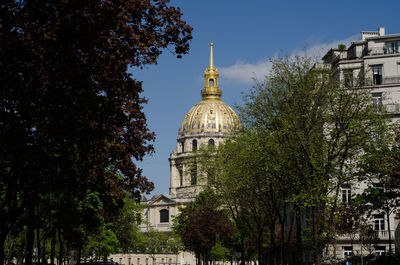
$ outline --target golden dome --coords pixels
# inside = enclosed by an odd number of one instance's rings
[[[226,104],[220,100],[222,94],[218,87],[218,69],[214,68],[213,59],[213,42],[210,45],[210,63],[209,68],[206,69],[205,74],[205,78],[206,82],[205,89],[201,91],[202,100],[193,107],[186,115],[179,131],[180,136],[190,133],[213,132],[232,132],[233,129],[239,125],[239,119],[235,112]]]
[[[235,112],[226,104],[220,100],[208,99],[204,100],[204,99],[195,105],[188,113],[185,117],[178,134],[182,135],[189,133],[212,132],[231,132],[239,124],[239,120]]]

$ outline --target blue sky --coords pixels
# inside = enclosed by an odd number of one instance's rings
[[[235,0],[171,0],[171,5],[180,7],[187,23],[194,28],[190,52],[179,60],[167,50],[161,55],[157,65],[148,66],[141,70],[132,68],[133,77],[143,81],[144,95],[149,101],[144,107],[150,129],[156,133],[155,152],[152,156],[146,156],[143,162],[138,163],[144,173],[156,186],[152,194],[168,193],[169,183],[169,166],[168,157],[176,146],[177,133],[185,114],[197,103],[201,100],[200,91],[204,86],[204,71],[209,61],[209,44],[212,35],[214,46],[214,63],[220,72],[219,87],[223,90],[222,100],[232,107],[241,103],[241,93],[245,93],[253,84],[252,77],[262,78],[268,71],[270,65],[268,59],[280,55],[289,55],[306,52],[310,56],[320,55],[339,44],[360,40],[360,31],[375,31],[380,27],[385,27],[386,34],[400,33],[400,1],[338,0],[334,1],[318,0],[289,1]]]

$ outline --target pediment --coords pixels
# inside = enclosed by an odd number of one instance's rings
[[[149,206],[166,205],[176,204],[176,201],[170,198],[163,194],[159,195],[157,195],[152,198],[148,203]]]

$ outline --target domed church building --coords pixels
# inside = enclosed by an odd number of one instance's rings
[[[201,101],[191,108],[184,118],[178,133],[177,145],[171,154],[169,159],[170,165],[170,183],[169,194],[163,194],[154,196],[151,200],[143,201],[147,206],[143,213],[143,221],[140,227],[143,232],[147,232],[153,229],[163,232],[171,232],[172,224],[172,220],[178,213],[180,207],[193,200],[199,192],[203,190],[206,183],[204,178],[198,178],[197,169],[187,163],[188,159],[193,157],[193,152],[197,150],[202,145],[217,145],[232,136],[234,128],[239,125],[239,119],[235,112],[225,103],[221,101],[222,92],[218,89],[218,69],[214,67],[213,56],[213,42],[210,45],[210,61],[209,66],[205,71],[205,87],[201,92]],[[180,265],[196,264],[196,260],[192,253],[185,252],[181,252],[177,254],[167,253],[158,253],[151,256],[150,258],[149,254],[131,253],[111,255],[112,259],[122,265]]]
[[[170,164],[170,186],[168,195],[164,194],[155,196],[149,201],[146,202],[148,206],[144,214],[145,221],[141,230],[145,231],[150,228],[167,232],[171,231],[172,221],[173,217],[178,214],[178,207],[193,200],[196,196],[204,187],[204,179],[198,177],[196,168],[189,169],[187,164],[188,158],[193,156],[193,152],[202,145],[217,145],[226,139],[232,136],[233,129],[239,125],[239,119],[235,112],[225,103],[221,99],[222,92],[218,89],[218,69],[214,67],[213,54],[213,43],[210,44],[210,61],[209,66],[205,71],[205,87],[201,92],[201,101],[191,108],[184,118],[178,133],[177,145],[170,156],[169,160]]]

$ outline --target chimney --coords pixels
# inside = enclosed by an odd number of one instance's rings
[[[379,36],[384,36],[385,34],[385,28],[383,27],[379,27],[378,32],[379,32]]]

